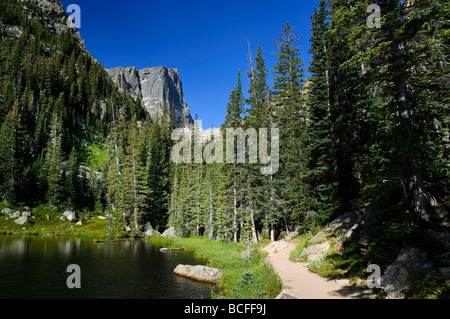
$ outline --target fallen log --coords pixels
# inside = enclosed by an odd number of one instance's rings
[[[158,250],[162,252],[175,251],[182,251],[185,249],[183,248],[161,248]]]

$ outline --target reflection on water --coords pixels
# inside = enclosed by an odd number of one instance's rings
[[[65,298],[102,299],[126,298],[143,299],[209,299],[212,285],[194,282],[174,275],[172,270],[179,264],[204,264],[204,262],[195,258],[191,253],[182,251],[172,252],[159,252],[160,246],[150,244],[143,240],[132,240],[120,242],[93,243],[91,239],[69,238],[13,237],[6,236],[0,236],[0,298]],[[78,264],[81,269],[81,289],[68,289],[65,282],[70,274],[65,271],[70,264]]]

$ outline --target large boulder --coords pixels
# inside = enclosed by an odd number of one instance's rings
[[[402,299],[402,291],[408,288],[411,280],[418,272],[425,271],[431,268],[431,264],[427,259],[427,254],[421,250],[414,247],[405,247],[400,251],[395,260],[391,265],[390,264],[381,278],[381,288],[385,291],[387,299]]]
[[[63,214],[63,215],[68,221],[72,221],[76,219],[76,213],[72,211],[65,211]]]
[[[178,237],[177,235],[174,227],[170,227],[164,231],[161,235],[163,237],[170,237],[168,238]]]
[[[147,223],[144,228],[143,230],[144,230],[145,235],[150,237],[153,236],[161,236],[161,234],[152,227],[150,223]]]
[[[346,213],[340,216],[330,223],[327,228],[329,232],[334,233],[338,232],[339,231],[346,231],[352,228],[355,224],[360,224],[364,217],[363,213],[357,210],[355,210]]]
[[[21,225],[26,225],[24,224],[28,223],[28,218],[25,216],[23,216],[21,217],[16,220],[15,221],[16,224]]]
[[[309,240],[310,243],[314,244],[325,241],[328,237],[332,236],[334,237],[339,234],[353,230],[346,236],[350,236],[353,232],[363,220],[364,216],[363,212],[357,210],[353,210],[342,215],[338,217],[334,220],[323,230],[317,233],[314,237]]]
[[[218,283],[222,275],[222,270],[206,266],[199,265],[195,266],[187,265],[178,265],[173,272],[177,275],[189,278],[197,281],[209,283]]]
[[[15,212],[11,209],[6,207],[6,208],[3,209],[2,212],[3,215],[11,215]]]
[[[300,257],[304,258],[309,262],[317,260],[325,256],[328,250],[330,249],[331,244],[330,240],[322,243],[313,245],[308,247],[302,251]]]
[[[21,216],[24,217],[28,218],[32,216],[33,215],[29,212],[22,212]]]
[[[10,218],[17,218],[21,217],[22,214],[20,213],[22,212],[16,211],[8,216],[10,216]]]
[[[327,239],[328,234],[329,235],[328,231],[324,230],[323,230],[319,232],[314,236],[314,237],[309,240],[309,243],[315,244],[319,242],[321,242]]]

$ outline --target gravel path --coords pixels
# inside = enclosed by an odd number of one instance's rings
[[[371,290],[364,286],[355,286],[349,285],[347,280],[330,280],[313,273],[306,269],[306,263],[297,263],[289,260],[290,253],[295,247],[298,242],[294,240],[288,242],[288,247],[272,254],[267,257],[267,261],[272,265],[283,281],[283,289],[289,293],[289,295],[294,296],[299,299],[371,299],[375,298]]]

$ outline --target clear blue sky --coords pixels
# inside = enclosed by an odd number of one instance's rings
[[[176,0],[171,1],[103,0],[62,0],[63,5],[78,4],[81,9],[81,29],[79,30],[87,48],[106,68],[134,66],[139,69],[160,66],[179,69],[186,100],[193,116],[197,113],[203,122],[203,128],[218,127],[222,124],[226,113],[226,106],[231,90],[236,86],[238,69],[242,69],[243,77],[249,69],[247,38],[250,42],[251,48],[254,55],[258,46],[262,46],[271,82],[272,68],[276,61],[274,45],[282,28],[288,21],[303,39],[299,43],[306,68],[309,64],[310,18],[319,0],[266,0],[198,1]],[[248,88],[248,79],[244,77],[243,81],[245,93]]]

